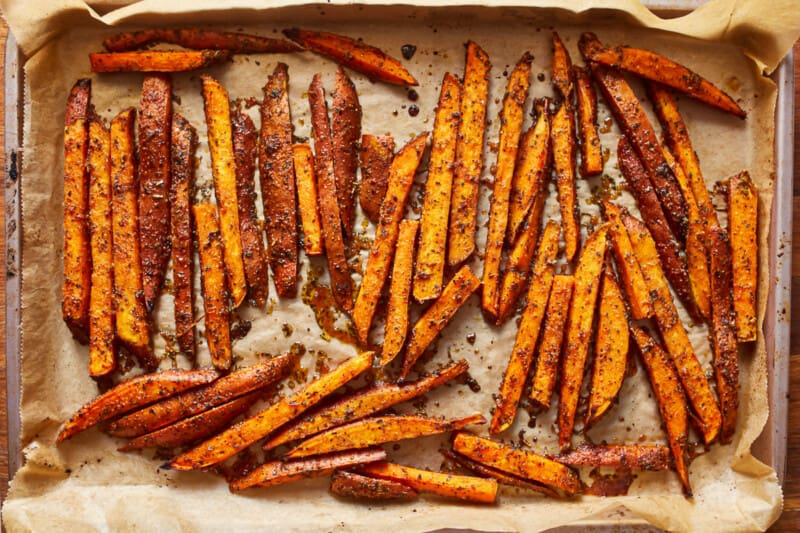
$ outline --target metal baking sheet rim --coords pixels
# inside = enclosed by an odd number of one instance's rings
[[[786,465],[790,346],[791,272],[793,169],[794,54],[790,51],[772,76],[778,87],[775,138],[776,173],[769,238],[770,250],[769,275],[774,287],[768,298],[764,330],[767,346],[769,417],[762,433],[752,446],[754,455],[772,466],[783,486]],[[20,399],[21,264],[21,206],[22,108],[24,100],[22,59],[14,36],[9,31],[6,43],[4,93],[5,149],[6,307],[6,379],[9,480],[21,466],[22,454],[20,438],[21,424],[19,413]],[[603,530],[613,525],[615,531],[659,531],[645,522],[624,512],[624,508],[613,511],[613,515],[585,519],[553,531]]]

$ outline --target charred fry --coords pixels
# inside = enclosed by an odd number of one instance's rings
[[[554,168],[564,235],[566,261],[572,261],[580,246],[579,208],[575,185],[575,137],[573,112],[568,101],[564,101],[552,120],[551,138]]]
[[[496,480],[476,477],[429,471],[386,462],[375,462],[360,468],[359,472],[372,476],[397,481],[409,486],[416,491],[435,494],[441,496],[479,503],[491,503],[495,502],[498,485]]]
[[[358,166],[359,140],[361,136],[361,122],[362,112],[355,86],[342,67],[337,70],[335,85],[332,95],[331,116],[331,127],[334,167],[340,211],[345,239],[349,241],[352,236],[355,217],[355,208],[356,192],[355,185]]]
[[[408,328],[409,297],[414,258],[414,248],[419,222],[415,220],[403,220],[400,225],[393,267],[388,300],[384,340],[380,363],[383,367],[391,362],[401,350],[405,340]]]
[[[618,469],[624,469],[654,471],[669,469],[670,463],[669,459],[670,451],[667,446],[644,445],[583,445],[572,451],[553,458],[560,463],[575,467],[585,466],[598,467],[608,467]]]
[[[389,173],[396,143],[391,135],[378,136],[364,134],[361,139],[359,157],[362,177],[359,192],[359,201],[363,212],[370,221],[377,224],[380,216],[380,207],[385,196],[388,185]]]
[[[409,500],[417,498],[418,494],[415,490],[401,483],[387,479],[382,479],[340,470],[336,470],[331,478],[330,492],[335,495],[350,498],[374,500]]]
[[[573,77],[575,81],[578,119],[578,130],[580,141],[581,163],[580,169],[582,177],[589,177],[601,174],[603,169],[604,163],[601,144],[597,128],[597,96],[593,87],[588,69],[575,66],[573,70]]]
[[[312,149],[307,145],[297,144],[293,146],[294,166],[298,200],[298,209],[302,224],[304,248],[306,255],[312,256],[321,255],[323,251],[322,231],[318,207],[317,181],[314,171],[314,159]]]
[[[758,327],[756,309],[756,296],[758,276],[757,229],[758,192],[746,170],[730,178],[728,185],[729,224],[730,240],[732,251],[733,302],[737,340],[741,342],[748,342],[756,340]]]
[[[544,485],[518,477],[485,465],[462,455],[446,449],[440,449],[439,451],[444,457],[466,469],[478,474],[483,477],[493,478],[502,484],[528,489],[541,494],[559,499],[560,495],[556,491]]]
[[[230,56],[230,51],[204,50],[197,51],[161,51],[102,53],[93,53],[89,55],[92,72],[181,72],[201,69],[227,60]]]
[[[301,46],[291,41],[282,39],[276,39],[241,33],[213,31],[193,28],[179,29],[154,28],[140,31],[119,33],[106,38],[103,43],[105,48],[111,52],[124,52],[139,49],[153,43],[164,43],[175,44],[186,48],[206,50],[226,50],[239,54],[262,53],[289,53],[304,50]]]

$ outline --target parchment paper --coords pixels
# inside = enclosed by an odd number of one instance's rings
[[[765,341],[741,353],[742,383],[739,424],[733,445],[714,447],[691,464],[694,500],[684,499],[674,472],[640,473],[627,497],[554,501],[503,489],[497,506],[471,506],[430,498],[399,505],[363,504],[337,500],[326,493],[326,479],[231,495],[222,479],[203,473],[176,473],[159,470],[162,459],[114,451],[121,443],[93,429],[56,448],[53,443],[59,425],[79,406],[98,394],[87,373],[87,348],[74,342],[60,319],[62,123],[67,91],[78,77],[92,76],[95,109],[108,120],[128,106],[138,106],[141,74],[90,75],[87,54],[101,49],[102,37],[115,31],[106,25],[136,28],[148,25],[204,24],[265,34],[293,25],[331,30],[360,37],[398,57],[402,44],[417,44],[417,54],[405,64],[419,78],[419,116],[409,116],[406,89],[374,84],[352,72],[364,111],[364,133],[392,133],[400,146],[420,131],[430,131],[442,73],[463,71],[463,43],[470,38],[481,44],[493,60],[487,143],[497,142],[500,104],[508,72],[526,49],[535,54],[534,77],[532,95],[550,95],[550,30],[556,28],[578,64],[577,38],[582,31],[593,30],[607,43],[627,43],[659,51],[687,65],[733,94],[750,114],[745,122],[683,98],[678,99],[709,185],[747,167],[759,188],[760,289],[759,314],[762,321],[769,287],[767,235],[774,177],[773,143],[775,88],[760,72],[772,69],[798,36],[800,16],[792,2],[776,2],[767,10],[757,8],[759,1],[712,2],[682,19],[661,20],[631,1],[587,2],[573,13],[564,9],[511,6],[506,8],[409,6],[333,5],[270,7],[276,4],[242,1],[221,6],[210,2],[143,2],[100,16],[81,2],[2,2],[3,12],[29,59],[27,63],[23,172],[23,258],[22,441],[27,461],[14,480],[2,514],[9,531],[44,530],[296,530],[431,530],[445,527],[484,530],[542,530],[622,507],[666,530],[764,530],[779,514],[782,496],[774,471],[751,456],[749,449],[767,419]],[[481,317],[475,295],[437,341],[438,353],[426,366],[430,370],[452,358],[467,358],[480,391],[455,383],[430,393],[425,408],[430,415],[489,414],[517,330],[513,320],[501,328],[489,327]],[[252,331],[233,346],[242,366],[286,350],[297,341],[307,347],[302,362],[312,380],[322,351],[334,365],[355,353],[353,346],[323,339],[312,312],[301,299],[277,300],[273,287],[266,311],[244,306],[238,315],[252,322]],[[329,91],[336,65],[313,54],[238,56],[232,62],[208,70],[228,88],[231,98],[261,97],[261,89],[277,61],[289,63],[292,114],[297,137],[311,133],[305,92],[314,72],[322,72]],[[663,443],[666,439],[642,368],[624,384],[619,403],[589,435],[594,442]],[[174,76],[175,107],[197,127],[201,139],[197,179],[201,189],[211,183],[199,81],[192,73]],[[504,437],[541,453],[556,452],[553,409],[530,427],[524,411]],[[436,451],[444,439],[429,438],[402,444],[389,452],[394,461],[437,469],[443,461]],[[495,154],[487,146],[478,241],[482,251]],[[706,326],[693,325],[688,332],[708,374],[711,370]],[[621,185],[614,155],[619,132],[614,124],[601,137],[611,155],[604,173]],[[585,224],[599,211],[587,201],[599,179],[577,181]],[[155,316],[159,328],[168,333],[173,326],[171,296],[162,296]],[[424,174],[420,173],[408,217],[417,217]],[[301,292],[310,270],[325,264],[302,257]],[[544,216],[557,217],[556,197],[552,187]],[[599,122],[605,125],[610,114],[601,103]],[[165,342],[156,335],[156,352],[163,355]],[[356,224],[369,238],[373,226]],[[200,363],[208,364],[207,350],[202,345]],[[633,205],[625,191],[617,202]],[[476,258],[472,269],[479,275],[483,266]],[[676,32],[645,30],[642,25]]]

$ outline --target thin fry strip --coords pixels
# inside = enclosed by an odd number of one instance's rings
[[[510,193],[524,117],[524,107],[530,83],[530,75],[533,56],[526,51],[510,75],[500,115],[501,125],[494,186],[491,203],[482,279],[482,309],[495,319],[498,314],[498,300],[500,296],[500,267],[504,242],[508,220]]]
[[[556,498],[560,498],[558,492],[544,485],[515,476],[488,466],[462,455],[446,449],[440,449],[439,452],[446,458],[462,467],[475,473],[483,477],[494,478],[501,484],[528,489],[546,496]]]
[[[581,158],[580,171],[584,178],[598,175],[602,173],[604,164],[602,149],[597,127],[597,96],[591,81],[589,69],[573,66],[573,73],[576,89],[576,96]]]
[[[418,497],[418,492],[402,483],[386,479],[377,478],[340,470],[336,470],[331,477],[330,493],[335,495],[348,498],[376,500],[410,500]]]
[[[419,303],[439,297],[444,285],[444,270],[448,229],[448,222],[455,165],[457,137],[460,121],[461,87],[459,80],[449,72],[444,74],[436,111],[431,145],[430,160],[421,221],[419,246],[413,290],[414,297]]]
[[[555,387],[561,355],[561,351],[569,313],[570,305],[573,296],[574,278],[570,275],[556,275],[553,279],[545,320],[541,334],[542,338],[539,349],[536,368],[531,385],[530,400],[541,410],[549,409],[552,393]]]
[[[240,54],[257,53],[289,53],[304,50],[300,45],[288,40],[271,38],[241,33],[213,31],[193,28],[179,29],[154,28],[132,32],[123,32],[105,38],[103,42],[105,48],[110,52],[123,52],[139,49],[153,43],[169,43],[192,49],[225,50]]]
[[[298,200],[298,208],[302,226],[304,250],[307,256],[321,255],[323,251],[322,231],[318,205],[317,181],[314,171],[314,159],[312,150],[307,144],[295,144],[293,148],[294,166]]]
[[[301,439],[342,424],[348,423],[381,411],[399,403],[418,397],[462,374],[469,368],[468,363],[462,359],[415,382],[406,383],[402,385],[391,384],[376,386],[346,397],[287,426],[265,444],[264,449],[269,450],[288,442]]]
[[[560,396],[558,411],[558,427],[559,445],[562,451],[570,449],[575,419],[592,329],[602,272],[604,266],[607,243],[608,226],[604,224],[596,229],[588,239],[582,252],[574,274],[574,291],[566,334],[564,357],[562,361]]]
[[[758,192],[747,171],[743,171],[730,179],[728,185],[729,229],[732,252],[733,302],[737,340],[742,343],[756,340],[758,331],[756,307],[757,303],[758,263],[757,219],[758,203]]]
[[[456,167],[452,187],[448,241],[448,265],[453,268],[465,261],[474,251],[477,220],[477,209],[480,177],[483,169],[483,149],[486,113],[491,65],[488,55],[474,41],[469,41],[467,45],[465,69],[460,111],[461,120],[458,130],[456,153]]]
[[[205,335],[213,365],[217,368],[224,370],[229,368],[232,362],[232,350],[230,328],[229,294],[227,289],[223,255],[223,244],[215,207],[210,204],[200,204],[193,207],[199,249],[203,300],[205,315]]]
[[[571,102],[573,88],[572,65],[570,56],[559,36],[555,30],[552,34],[552,59],[551,76],[552,82],[560,96],[561,101]]]
[[[230,57],[230,51],[200,50],[198,51],[162,51],[99,53],[93,53],[89,55],[92,72],[182,72],[200,69],[225,61]]]
[[[417,168],[424,152],[428,134],[423,133],[408,143],[395,157],[392,164],[386,195],[381,207],[381,216],[369,254],[366,267],[353,311],[353,322],[360,341],[366,345],[375,311],[389,273],[389,268],[392,258],[392,253],[398,238],[400,222],[404,216],[408,198]]]
[[[364,134],[361,139],[359,157],[361,172],[361,179],[359,191],[359,201],[363,212],[370,221],[377,224],[380,216],[380,207],[385,196],[388,183],[389,174],[395,148],[394,138],[390,135],[377,136]],[[430,180],[430,171],[428,179]]]
[[[565,250],[565,257],[568,262],[573,260],[580,247],[580,229],[579,222],[580,214],[575,184],[576,177],[575,172],[576,163],[575,152],[575,135],[573,111],[569,102],[565,100],[552,119],[551,139],[553,159],[560,210],[564,234]]]
[[[108,130],[97,120],[90,120],[87,157],[87,166],[89,185],[89,219],[91,239],[91,261],[92,265],[89,316],[89,374],[94,377],[107,375],[116,368],[115,319],[113,288],[113,254],[111,202],[112,188],[110,173],[110,143]]]
[[[331,105],[331,127],[334,164],[334,170],[337,186],[337,194],[340,207],[340,212],[345,240],[349,241],[352,237],[355,218],[356,196],[356,175],[358,167],[359,142],[361,135],[361,125],[362,111],[355,86],[342,67],[337,70]]]
[[[507,429],[514,421],[520,397],[533,361],[533,356],[545,312],[555,270],[555,261],[558,253],[560,228],[557,222],[550,220],[544,230],[531,277],[527,298],[527,304],[524,310],[514,344],[496,401],[489,433],[494,435]]]
[[[583,445],[565,454],[557,455],[553,459],[561,463],[574,467],[589,466],[594,468],[601,467],[608,467],[618,469],[626,469],[652,471],[667,470],[670,466],[670,450],[667,446],[647,445]]]
[[[236,185],[243,261],[249,296],[253,304],[258,308],[265,307],[268,293],[268,276],[261,223],[258,219],[256,208],[255,175],[257,141],[258,135],[251,118],[238,109],[231,111],[231,122],[236,172]]]
[[[391,279],[386,318],[385,333],[380,363],[382,367],[391,362],[402,349],[407,335],[409,318],[409,296],[414,263],[414,247],[419,224],[418,220],[403,220],[400,225]]]
[[[235,158],[233,149],[230,107],[227,91],[215,80],[208,76],[202,76],[202,82],[209,151],[211,155],[211,165],[222,240],[224,251],[224,261],[227,278],[234,308],[239,307],[246,295],[246,280],[242,255],[242,245],[238,212],[238,199],[236,187],[236,179]]]
[[[64,238],[62,300],[62,317],[75,338],[82,342],[88,341],[89,325],[91,274],[92,266],[91,261],[89,228],[87,221],[89,214],[89,180],[86,167],[87,150],[89,145],[89,131],[88,118],[91,94],[91,79],[80,79],[75,83],[68,96],[64,130],[64,212],[63,218]]]
[[[444,289],[441,295],[424,313],[413,326],[406,351],[400,378],[405,378],[421,355],[446,326],[458,310],[477,289],[481,282],[465,264],[454,276]]]
[[[276,403],[252,417],[237,424],[175,458],[169,464],[169,468],[177,470],[188,470],[205,468],[225,460],[240,452],[251,444],[268,435],[287,422],[295,418],[322,400],[334,391],[372,366],[373,352],[364,352],[343,362],[335,369],[311,382],[297,392],[280,400]]]
[[[492,479],[423,470],[411,467],[385,462],[376,462],[360,467],[359,472],[372,476],[401,482],[420,492],[432,493],[441,496],[479,503],[491,503],[495,502],[498,486],[497,481]]]

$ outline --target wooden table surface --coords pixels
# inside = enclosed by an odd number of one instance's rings
[[[793,243],[792,296],[791,375],[790,391],[800,391],[800,41],[794,47],[796,60],[795,68],[795,100],[794,123],[795,127],[794,160],[793,234],[795,238]],[[784,489],[785,499],[784,511],[780,519],[770,530],[776,532],[797,532],[800,528],[800,393],[790,396],[789,417],[788,459],[786,480]],[[0,344],[3,356],[0,360],[0,503],[5,498],[8,481],[7,426],[5,373],[6,369],[5,354],[5,286],[0,283]],[[5,169],[4,145],[3,95],[0,91],[0,168]],[[4,21],[0,20],[0,80],[3,76],[5,42],[7,31]],[[4,230],[0,232],[0,250],[5,250],[5,201],[0,206],[0,224]]]

